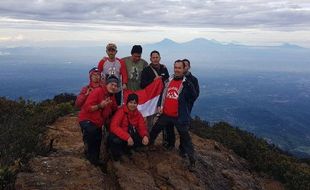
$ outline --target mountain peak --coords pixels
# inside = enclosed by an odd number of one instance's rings
[[[161,42],[165,42],[168,43],[166,42],[171,43],[176,43],[176,42],[168,38],[164,38]]]
[[[171,45],[178,44],[178,43],[168,38],[164,38],[164,39],[157,43],[157,44],[164,45]]]
[[[205,38],[196,38],[194,39],[183,43],[183,45],[189,46],[187,45],[196,46],[202,46],[200,47],[209,46],[223,46],[224,44],[220,42],[213,39],[209,40]]]
[[[295,49],[306,49],[302,47],[294,44],[288,43],[283,43],[283,44],[278,47],[284,48]]]

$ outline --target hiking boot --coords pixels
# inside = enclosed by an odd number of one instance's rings
[[[194,172],[196,168],[195,163],[194,161],[192,164],[191,162],[188,168],[190,172]]]
[[[159,149],[154,145],[148,145],[147,148],[148,151],[157,151]]]
[[[89,160],[91,164],[97,167],[104,167],[105,166],[105,162],[103,160],[93,159],[94,160]]]
[[[194,172],[196,167],[196,161],[194,157],[193,156],[189,156],[189,161],[190,163],[188,168],[190,172]]]
[[[175,146],[173,145],[171,145],[167,143],[168,144],[163,144],[163,146],[166,150],[171,151],[173,150]]]
[[[83,154],[87,157],[88,150],[88,146],[85,142],[83,149]]]
[[[103,160],[99,160],[94,164],[97,166],[101,166],[105,164]]]
[[[174,146],[168,146],[164,148],[168,151],[172,151],[174,148]]]
[[[143,147],[138,147],[134,149],[135,152],[140,153],[147,152],[147,147],[145,146],[141,146]]]
[[[120,155],[116,155],[111,153],[113,152],[109,151],[109,154],[112,161],[120,161],[121,157]]]
[[[124,150],[124,154],[128,156],[130,158],[131,158],[133,154],[133,150],[129,148]]]
[[[183,150],[182,152],[180,149],[178,153],[180,157],[184,159],[185,157],[186,159],[186,154]]]
[[[166,148],[167,147],[169,146],[168,142],[164,141],[162,142],[162,146]]]

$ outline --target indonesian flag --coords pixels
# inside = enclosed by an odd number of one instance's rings
[[[163,89],[163,85],[162,80],[163,79],[159,78],[157,79],[156,79],[144,89],[135,91],[129,90],[125,90],[124,93],[124,102],[126,102],[127,98],[130,93],[134,93],[138,95],[139,98],[138,109],[144,117],[146,117],[152,115],[156,113],[157,104],[161,93]]]

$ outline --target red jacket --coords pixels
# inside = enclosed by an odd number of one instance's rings
[[[90,93],[86,101],[82,107],[80,112],[79,115],[79,119],[80,123],[82,121],[89,120],[101,128],[104,123],[108,120],[117,109],[117,104],[115,98],[115,96],[107,92],[106,86],[105,86],[98,88],[94,89],[92,93]],[[110,97],[112,101],[113,102],[102,109],[94,111],[91,111],[91,107],[95,105],[97,105],[103,100],[107,98],[108,97]]]
[[[118,58],[115,58],[115,62],[118,64],[120,64],[120,71],[119,71],[122,78],[122,84],[127,84],[128,80],[127,68],[126,67],[125,61]],[[105,58],[102,58],[99,62],[97,67],[100,73],[102,73],[104,66],[105,62],[110,59],[107,57],[103,57]]]
[[[96,88],[104,86],[103,85],[102,81],[99,81],[99,84],[92,82],[92,79],[91,78],[93,73],[95,73],[95,71],[89,73],[89,84],[86,86],[82,87],[82,88],[75,102],[75,107],[79,108],[83,107],[82,106],[85,102],[89,94],[87,96],[86,94],[89,88],[91,88],[91,92],[92,91]]]
[[[82,106],[85,102],[87,97],[89,96],[87,95],[86,94],[87,91],[89,87],[88,85],[83,87],[82,88],[79,94],[76,99],[75,103],[75,107],[79,108],[82,107]]]
[[[101,83],[99,86],[95,87],[91,87],[91,85],[89,85],[82,87],[82,88],[75,102],[75,107],[80,108],[82,107],[85,102],[87,98],[90,93],[87,96],[86,94],[88,89],[91,88],[92,88],[92,89],[91,93],[95,88],[102,87]]]
[[[128,124],[129,126],[128,118],[129,118],[130,123],[134,126],[141,137],[148,136],[148,132],[144,119],[142,115],[137,109],[134,111],[129,111],[126,105],[124,105],[124,106],[118,109],[118,110],[113,117],[112,120],[110,127],[110,132],[114,134],[124,141],[127,141],[130,136],[128,132]],[[128,113],[128,117],[127,116]]]

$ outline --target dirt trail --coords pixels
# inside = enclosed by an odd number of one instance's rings
[[[29,162],[30,171],[19,173],[15,185],[16,189],[36,189],[57,190],[61,189],[65,190],[90,189],[117,189],[136,190],[145,189],[149,190],[154,189],[160,189],[164,190],[175,189],[186,189],[193,190],[204,189],[225,190],[232,189],[236,190],[261,189],[280,190],[284,189],[281,183],[268,179],[264,179],[249,171],[248,163],[220,144],[214,141],[200,138],[195,135],[192,135],[198,159],[196,171],[191,173],[187,168],[188,162],[179,157],[176,150],[170,151],[163,150],[159,145],[152,150],[137,152],[130,158],[126,157],[120,162],[114,163],[110,161],[107,164],[107,174],[103,173],[99,168],[92,165],[84,158],[81,132],[75,117],[68,116],[59,119],[53,125],[49,127],[46,140],[47,145],[53,138],[53,151],[46,157],[36,157]],[[162,140],[158,139],[158,143]]]

